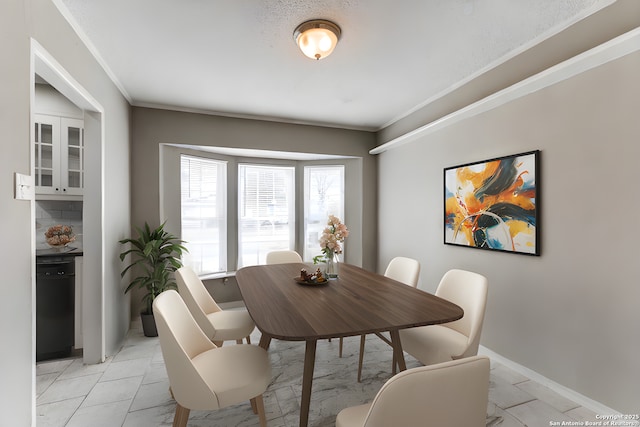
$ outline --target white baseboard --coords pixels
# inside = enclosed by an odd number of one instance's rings
[[[550,389],[564,397],[600,415],[620,415],[621,413],[601,403],[587,397],[571,389],[553,381],[534,371],[528,368],[502,356],[481,345],[477,354],[486,355],[491,359],[505,366]]]

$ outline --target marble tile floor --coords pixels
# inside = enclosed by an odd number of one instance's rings
[[[84,366],[80,357],[38,363],[36,367],[37,379],[37,427],[43,427],[159,427],[171,426],[176,405],[168,391],[169,387],[158,338],[145,338],[140,328],[134,324],[121,350],[101,364]],[[334,426],[336,415],[342,408],[370,401],[391,373],[391,349],[378,338],[372,335],[367,338],[362,384],[356,382],[359,337],[345,338],[343,358],[338,358],[338,339],[318,341],[309,425],[316,427]],[[487,426],[514,427],[539,427],[551,425],[551,421],[595,421],[595,413],[561,396],[549,389],[497,363],[492,364]],[[264,397],[269,427],[298,427],[304,343],[272,340],[270,355],[273,368],[273,380]],[[214,427],[258,426],[259,422],[248,402],[216,411],[192,411],[188,425],[192,427]],[[407,355],[407,368],[421,366],[416,360]],[[252,343],[258,343],[260,334],[256,329],[252,335]]]

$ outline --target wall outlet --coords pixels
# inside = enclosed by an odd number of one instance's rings
[[[20,200],[30,200],[34,199],[34,192],[33,177],[30,175],[26,175],[15,172],[15,199]]]

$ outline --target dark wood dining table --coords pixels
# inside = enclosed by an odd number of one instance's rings
[[[460,319],[463,315],[462,308],[436,296],[383,276],[346,263],[340,264],[339,278],[315,285],[298,284],[294,279],[300,275],[300,269],[314,271],[316,267],[298,263],[243,267],[236,272],[236,279],[247,309],[262,335],[259,345],[267,350],[272,339],[291,341],[306,341],[299,426],[307,427],[308,421],[317,340],[375,333],[390,332],[394,358],[402,371],[406,366],[398,331],[405,328],[445,323]]]

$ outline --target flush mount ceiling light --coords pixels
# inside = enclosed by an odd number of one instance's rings
[[[294,40],[304,54],[309,58],[318,60],[326,57],[332,53],[340,37],[341,32],[340,28],[335,23],[325,20],[316,19],[304,22],[297,27],[294,32]]]

